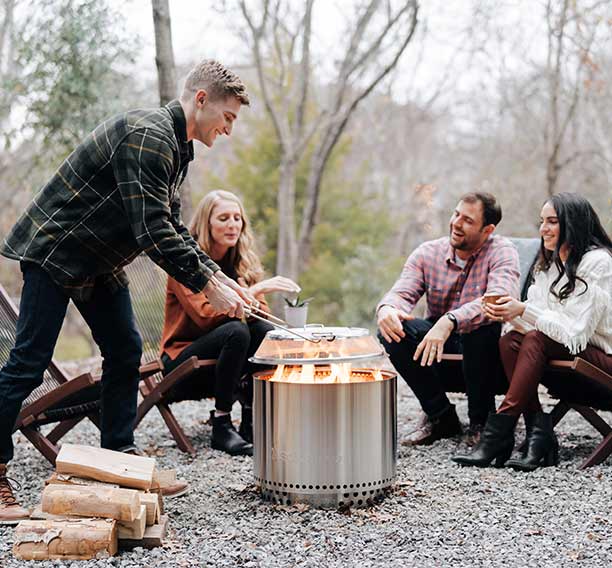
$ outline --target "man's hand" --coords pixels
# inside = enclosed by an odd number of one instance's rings
[[[204,291],[213,309],[232,318],[242,319],[244,314],[244,300],[231,288],[220,281],[217,277],[221,273],[219,270],[214,276],[210,278],[203,291]]]
[[[414,317],[401,310],[389,305],[384,305],[379,310],[377,316],[377,324],[383,338],[388,342],[399,342],[405,337],[405,333],[403,329],[402,321],[407,320],[414,319]]]
[[[434,361],[441,362],[445,342],[451,334],[454,328],[453,322],[447,316],[442,316],[424,337],[417,347],[413,358],[416,362],[422,354],[421,362],[421,366],[431,366]]]
[[[214,276],[218,281],[228,287],[232,290],[242,299],[245,304],[250,305],[254,305],[256,306],[260,304],[255,298],[252,293],[249,289],[242,286],[237,282],[230,278],[221,271],[217,271]]]
[[[512,320],[517,317],[522,316],[525,310],[525,303],[509,296],[500,297],[495,304],[486,302],[483,300],[482,306],[485,314],[488,318],[494,321],[507,322]]]

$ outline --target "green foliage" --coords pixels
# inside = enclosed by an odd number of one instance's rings
[[[308,266],[304,267],[300,280],[304,296],[315,296],[309,307],[309,321],[331,325],[370,325],[375,305],[397,275],[403,259],[385,249],[393,229],[384,203],[371,200],[366,197],[359,170],[348,176],[343,162],[352,141],[348,140],[337,146],[329,161],[323,181],[319,219],[313,235],[313,254]],[[212,178],[212,186],[236,191],[243,196],[247,212],[261,244],[262,259],[268,274],[274,274],[276,255],[278,220],[276,203],[279,171],[279,149],[271,125],[266,119],[250,119],[251,138],[244,141],[234,140],[235,155],[229,162],[224,179]],[[307,177],[309,152],[299,166],[296,187],[298,217],[301,210]]]
[[[284,297],[285,304],[290,307],[298,308],[308,306],[315,297],[309,297],[305,299],[301,299],[300,294],[294,298]]]
[[[328,325],[340,325],[366,326],[371,323],[375,306],[388,286],[389,274],[397,275],[397,255],[390,254],[385,250],[392,228],[381,204],[366,200],[358,180],[345,180],[340,169],[329,171],[322,196],[321,219],[314,232],[312,261],[302,275],[300,282],[305,295],[316,295],[316,300],[310,305],[309,321],[318,322]]]
[[[125,100],[129,97],[127,75],[119,69],[130,61],[136,46],[121,30],[120,14],[110,9],[107,0],[36,0],[28,9],[18,47],[18,67],[21,71],[12,86],[13,93],[28,110],[22,128],[44,144],[46,159],[55,160],[63,157],[104,118],[124,108]]]
[[[215,188],[225,189],[236,192],[243,198],[246,211],[257,239],[263,264],[269,273],[273,272],[276,262],[276,249],[278,225],[278,216],[276,194],[279,178],[280,153],[271,124],[267,121],[248,117],[249,129],[252,133],[252,139],[248,141],[238,140],[233,141],[234,159],[228,164],[227,173],[223,179],[213,176],[209,181],[213,184],[206,187],[200,195],[194,191],[194,205],[202,198],[204,193]]]

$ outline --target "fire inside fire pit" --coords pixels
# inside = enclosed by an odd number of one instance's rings
[[[269,365],[277,365],[275,369],[256,373],[254,383],[254,461],[255,477],[264,498],[284,504],[303,503],[324,507],[363,506],[382,496],[395,478],[396,456],[396,374],[381,368],[385,360],[383,348],[364,328],[307,328],[299,332],[326,338],[315,344],[298,339],[283,331],[270,331],[252,361]]]
[[[383,375],[381,371],[377,369],[352,369],[350,363],[340,363],[327,366],[312,365],[312,364],[300,366],[294,365],[279,365],[274,373],[268,380],[277,382],[313,384],[352,383],[374,381],[383,381]]]

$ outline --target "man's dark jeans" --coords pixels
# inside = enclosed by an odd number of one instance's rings
[[[481,425],[485,423],[489,412],[495,409],[495,389],[502,371],[498,344],[501,330],[501,324],[492,324],[480,327],[467,334],[452,333],[444,345],[444,353],[463,354],[462,368],[468,400],[468,417],[471,425]],[[444,374],[448,372],[444,365],[435,363],[429,367],[421,367],[420,361],[413,361],[413,356],[419,343],[434,324],[434,320],[416,318],[412,320],[403,321],[403,328],[406,335],[399,343],[386,341],[379,335],[393,365],[413,391],[427,416],[434,418],[444,413],[450,406],[444,387]]]
[[[101,444],[103,448],[116,449],[133,444],[133,427],[136,414],[140,359],[142,350],[142,341],[136,327],[128,288],[122,288],[112,294],[105,286],[96,284],[91,301],[74,303],[91,329],[93,337],[100,348],[103,358],[101,394]],[[0,463],[7,463],[13,456],[12,431],[23,402],[35,388],[42,383],[44,373],[50,362],[65,315],[69,300],[64,290],[53,282],[45,270],[33,263],[22,263],[24,283],[21,298],[15,345],[6,364],[0,372]]]

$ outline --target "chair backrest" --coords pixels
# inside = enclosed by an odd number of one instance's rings
[[[518,250],[520,269],[520,274],[519,287],[521,299],[526,299],[527,291],[532,282],[532,272],[540,247],[540,239],[536,238],[510,238],[510,240]]]
[[[16,328],[18,316],[18,310],[5,289],[0,284],[0,367],[4,366],[8,360],[10,352],[15,344],[16,334]],[[43,378],[43,383],[33,391],[23,403],[22,408],[37,400],[68,380],[64,373],[57,363],[52,361],[49,367],[45,372]]]
[[[158,358],[158,354],[163,326],[164,318],[167,278],[167,274],[150,259],[145,254],[141,254],[130,264],[125,268],[128,276],[132,303],[138,328],[143,340],[143,364]]]

